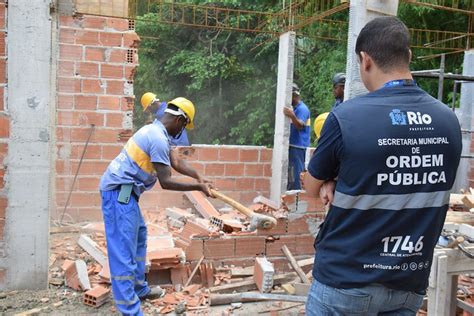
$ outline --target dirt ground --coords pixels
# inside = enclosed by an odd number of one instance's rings
[[[35,309],[39,309],[36,314],[53,315],[120,315],[115,309],[111,299],[105,304],[97,308],[88,307],[82,303],[82,294],[64,287],[59,288],[39,291],[16,291],[0,293],[0,315],[13,315]],[[233,309],[230,305],[217,306],[203,310],[185,314],[188,315],[210,315],[214,316],[229,315],[273,315],[287,315],[291,316],[304,315],[304,305],[297,303],[273,302],[259,302],[257,303],[244,303],[241,307]],[[144,301],[142,305],[146,315],[159,315],[158,309],[154,307],[148,302]],[[170,313],[166,315],[177,315],[174,313]]]
[[[115,309],[111,294],[109,300],[97,309],[83,304],[83,293],[64,286],[64,273],[61,268],[65,259],[71,260],[82,259],[89,265],[95,263],[93,259],[76,244],[81,232],[72,230],[65,232],[55,232],[50,235],[50,261],[49,274],[50,282],[49,289],[33,291],[20,291],[0,292],[0,315],[13,315],[29,311],[33,313],[29,315],[121,315]],[[224,316],[233,315],[304,315],[304,304],[281,302],[256,302],[254,303],[245,303],[235,307],[230,305],[217,306],[185,313],[187,315],[209,315]],[[155,307],[148,301],[144,301],[141,306],[146,315],[159,315],[159,308]],[[177,315],[173,312],[165,315]]]

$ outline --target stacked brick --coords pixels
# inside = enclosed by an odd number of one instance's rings
[[[4,232],[7,203],[7,197],[5,187],[6,160],[5,160],[8,150],[9,126],[9,119],[8,112],[5,106],[5,100],[7,85],[7,47],[6,43],[7,27],[6,23],[7,17],[7,10],[5,1],[0,1],[0,258],[4,252],[3,249]],[[5,271],[0,267],[0,284],[2,284],[5,276]]]
[[[75,218],[100,219],[100,197],[97,191],[100,177],[108,164],[120,151],[131,132],[132,127],[133,91],[133,78],[138,60],[136,49],[139,39],[128,19],[82,15],[80,16],[60,16],[59,21],[59,33],[57,75],[57,123],[56,136],[57,144],[56,167],[56,217],[63,209],[86,142],[91,132],[91,124],[95,126],[92,133],[68,207],[68,213]]]
[[[200,258],[213,261],[216,266],[238,266],[242,267],[253,266],[256,256],[266,256],[275,266],[275,270],[282,271],[291,271],[288,266],[288,261],[281,249],[285,245],[297,259],[308,258],[314,254],[314,236],[321,221],[325,215],[323,206],[319,200],[309,198],[303,195],[299,197],[299,206],[296,210],[294,198],[285,198],[289,207],[286,215],[278,218],[276,227],[270,231],[258,230],[254,233],[242,232],[237,232],[214,237],[205,229],[188,221],[179,236],[185,243],[178,242],[179,246],[185,248],[186,257],[187,261],[196,261]],[[189,236],[193,235],[184,240],[182,236]]]

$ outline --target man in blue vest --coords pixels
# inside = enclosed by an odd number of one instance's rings
[[[284,114],[291,119],[290,129],[289,148],[288,182],[287,189],[290,190],[301,190],[300,177],[300,173],[304,171],[305,167],[306,148],[310,145],[310,112],[308,108],[301,99],[300,95],[300,91],[297,85],[293,83],[292,94],[292,107],[284,107]]]
[[[461,133],[457,117],[448,107],[429,95],[417,86],[410,73],[409,64],[411,57],[409,32],[405,25],[395,17],[383,17],[372,20],[360,31],[355,48],[359,61],[361,78],[369,93],[347,101],[330,113],[324,125],[317,149],[309,164],[304,186],[310,195],[321,197],[324,203],[330,203],[330,209],[315,241],[316,252],[313,273],[314,280],[308,296],[306,311],[307,315],[415,315],[422,303],[427,286],[434,249],[442,229],[448,207],[449,193],[454,182],[461,151]]]
[[[335,98],[335,102],[333,105],[333,109],[335,108],[344,101],[344,93],[345,83],[346,77],[344,73],[336,73],[333,78],[332,80],[333,86],[333,94]]]
[[[176,137],[186,128],[193,129],[195,109],[193,104],[185,98],[177,98],[169,102],[162,118],[144,126],[131,137],[121,152],[109,165],[100,182],[100,188],[102,200],[102,209],[105,227],[109,264],[114,301],[117,308],[123,315],[143,315],[140,306],[140,299],[158,297],[164,293],[160,287],[150,288],[145,279],[145,266],[147,229],[138,204],[139,197],[143,192],[151,189],[158,180],[162,188],[166,190],[185,191],[199,190],[210,196],[210,186],[200,174],[186,163],[177,157],[171,149],[170,136]],[[171,176],[171,167],[181,174],[197,179],[196,183],[187,183],[175,181]]]
[[[164,116],[165,110],[167,107],[167,102],[161,102],[154,93],[150,92],[146,92],[141,98],[141,104],[143,108],[143,112],[146,117],[146,124],[152,123],[155,119],[160,120]],[[189,142],[186,130],[183,130],[181,134],[176,137],[170,137],[171,145],[174,146],[189,146]]]

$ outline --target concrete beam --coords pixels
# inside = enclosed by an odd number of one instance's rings
[[[473,129],[472,119],[474,100],[474,82],[461,83],[460,107],[457,113],[461,127],[461,128],[470,131]],[[471,167],[470,159],[466,158],[461,158],[460,164],[457,171],[456,180],[453,188],[453,192],[459,192],[459,190],[463,188],[465,189],[469,188],[469,175]],[[474,50],[465,51],[464,57],[463,70],[463,76],[474,76]],[[471,155],[471,133],[462,133],[462,156],[466,156]]]
[[[371,0],[350,0],[349,17],[349,24],[348,37],[347,54],[346,75],[345,94],[344,99],[347,100],[359,95],[367,93],[367,91],[360,77],[358,61],[355,51],[355,46],[357,38],[362,28],[370,21],[375,18],[388,15],[397,15],[398,0],[389,1]]]
[[[283,113],[283,107],[291,105],[291,100],[293,77],[294,58],[295,46],[295,32],[288,32],[281,35],[279,41],[278,77],[277,84],[276,112],[275,117],[275,123],[274,144],[272,158],[272,169],[271,190],[270,199],[279,204],[281,194],[286,191],[288,179],[288,156],[289,146],[290,120]]]
[[[0,261],[7,268],[6,289],[47,289],[49,248],[48,242],[49,226],[51,155],[51,141],[52,127],[50,94],[51,88],[51,63],[52,59],[50,1],[46,0],[35,1],[25,0],[10,1],[8,8],[8,111],[10,115],[10,137],[7,163],[8,167],[6,188],[8,192],[8,207],[6,213],[5,239],[7,246],[7,254],[5,260]]]

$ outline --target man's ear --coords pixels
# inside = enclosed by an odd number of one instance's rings
[[[372,58],[366,53],[362,51],[360,53],[360,66],[365,72],[369,72],[372,66],[373,62]]]
[[[410,48],[409,51],[409,63],[411,63],[413,55],[412,56],[412,52]]]

